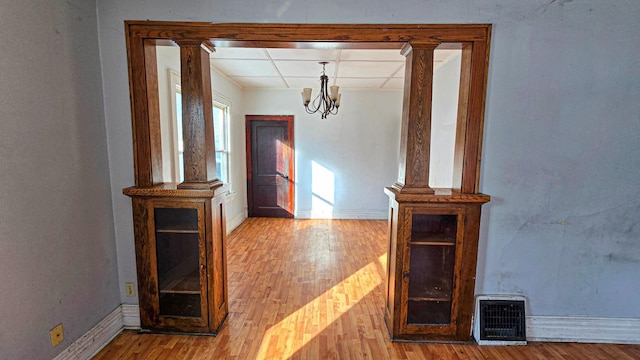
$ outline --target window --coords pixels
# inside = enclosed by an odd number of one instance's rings
[[[175,96],[176,106],[176,126],[177,142],[176,140],[177,148],[177,163],[178,163],[176,171],[179,182],[184,182],[184,149],[182,129],[182,99],[181,92],[179,84],[176,88]]]
[[[213,109],[214,134],[217,178],[226,184],[230,184],[229,167],[229,128],[230,106],[229,100],[214,94]]]
[[[230,185],[229,158],[229,128],[230,106],[231,102],[227,99],[217,94],[213,94],[213,112],[214,134],[216,166],[216,177],[224,183]],[[172,115],[174,119],[173,124],[174,141],[173,142],[174,155],[172,160],[174,165],[173,172],[174,182],[184,182],[184,150],[182,128],[182,99],[180,81],[180,75],[174,71],[170,71],[171,84],[171,89],[173,94],[172,103],[174,111]]]
[[[172,182],[184,182],[184,150],[182,130],[182,106],[181,83],[180,74],[173,70],[169,69],[170,90],[169,94],[171,94],[172,121],[172,144],[173,154],[171,158],[172,170]]]

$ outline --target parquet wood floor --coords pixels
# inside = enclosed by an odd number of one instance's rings
[[[505,347],[447,344],[391,343],[383,319],[386,259],[386,221],[356,220],[305,220],[250,218],[228,237],[229,305],[230,314],[217,337],[203,336],[140,334],[134,331],[125,331],[104,348],[94,359],[354,359],[630,359],[640,359],[640,345],[624,345],[556,343],[531,343],[527,346]]]

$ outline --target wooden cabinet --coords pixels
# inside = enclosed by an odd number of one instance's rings
[[[434,194],[404,195],[389,187],[386,191],[390,197],[388,282],[387,287],[386,321],[393,340],[429,340],[468,341],[470,337],[471,315],[473,311],[473,304],[480,207],[490,197],[480,194],[462,194],[449,190],[436,190]]]
[[[147,330],[204,333],[215,333],[222,324],[227,314],[227,290],[225,254],[225,244],[224,187],[208,190],[196,190],[178,189],[170,184],[149,188],[125,188],[125,194],[132,197],[134,217],[136,256],[141,323],[141,327]]]

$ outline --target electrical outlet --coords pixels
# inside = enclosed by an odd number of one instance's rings
[[[125,285],[126,292],[126,296],[130,297],[134,297],[135,295],[135,286],[133,282],[126,282]]]
[[[58,324],[57,326],[50,330],[50,335],[52,347],[56,346],[63,341],[64,337],[62,324]]]

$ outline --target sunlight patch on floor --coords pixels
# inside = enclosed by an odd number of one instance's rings
[[[377,270],[381,264],[386,264],[386,254],[383,254],[375,261],[369,263],[342,281],[320,295],[267,330],[262,340],[257,359],[287,358],[293,355],[321,333],[335,321],[347,312],[361,300],[382,283]],[[348,294],[343,291],[349,289]]]

